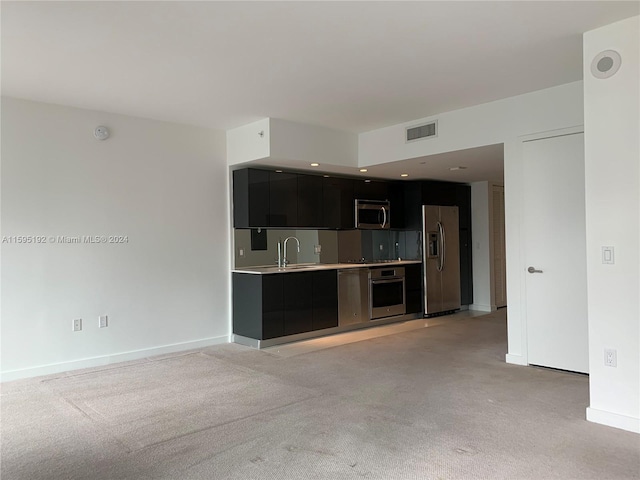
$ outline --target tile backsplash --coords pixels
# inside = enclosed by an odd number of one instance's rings
[[[300,254],[296,250],[296,241],[288,240],[287,257],[291,263],[340,263],[364,258],[369,261],[397,259],[420,259],[422,255],[421,245],[422,231],[368,230],[289,230],[267,229],[267,250],[251,250],[251,229],[234,229],[235,250],[234,255],[235,267],[243,267],[265,265],[275,265],[277,260],[277,243],[291,236],[297,237],[300,242]]]

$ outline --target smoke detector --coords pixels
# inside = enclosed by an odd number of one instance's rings
[[[94,133],[94,137],[99,140],[106,140],[110,135],[109,129],[105,126],[99,126],[95,128]]]

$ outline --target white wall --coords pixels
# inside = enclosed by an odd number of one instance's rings
[[[492,304],[492,281],[491,270],[492,266],[491,251],[490,218],[490,182],[485,181],[471,183],[472,224],[473,252],[472,262],[473,274],[473,303],[469,308],[473,310],[490,311],[496,309]]]
[[[350,167],[358,167],[358,136],[353,133],[311,125],[307,125],[278,119],[271,119],[271,156],[276,159],[293,160],[309,163],[313,162]]]
[[[307,166],[311,163],[328,164],[354,168],[358,166],[358,136],[354,133],[271,118],[267,118],[256,122],[227,131],[228,165],[236,165],[262,159],[273,161],[283,160],[288,161],[294,160]]]
[[[270,123],[270,119],[266,118],[256,122],[226,131],[226,140],[227,158],[226,160],[229,165],[234,165],[269,157],[271,144]]]
[[[489,103],[437,115],[360,134],[359,139],[359,166],[366,166],[407,159],[487,145],[502,143],[522,135],[563,128],[582,124],[582,81],[567,84]],[[405,143],[405,128],[423,123],[434,119],[438,119],[438,137],[409,143]]]
[[[97,365],[229,340],[229,199],[224,132],[8,98],[2,98],[2,236],[35,235],[48,239],[42,244],[2,243],[2,380]],[[53,244],[49,237],[80,235],[124,235],[129,241],[122,244]],[[98,141],[92,135],[96,125],[107,125],[113,133],[107,141]],[[98,315],[109,315],[109,328],[98,329]],[[72,319],[83,318],[83,331],[72,332]]]
[[[506,358],[509,363],[527,365],[524,301],[524,274],[526,267],[523,263],[520,230],[523,183],[523,171],[519,137],[583,125],[583,95],[582,82],[572,83],[451,112],[444,113],[440,115],[365,133],[360,135],[360,165],[368,165],[499,143],[504,143],[504,173],[508,316],[508,353]],[[404,142],[404,127],[437,118],[439,125],[438,137],[408,144]],[[474,289],[481,287],[474,282]]]
[[[589,314],[590,406],[587,410],[587,419],[640,433],[640,157],[639,139],[640,125],[640,78],[639,71],[640,17],[635,17],[584,34],[584,79],[587,252],[588,302]],[[595,79],[590,72],[591,61],[599,52],[609,49],[617,50],[622,58],[621,69],[610,79]],[[601,248],[605,245],[615,246],[615,265],[601,264]],[[604,348],[617,349],[617,368],[604,366]]]

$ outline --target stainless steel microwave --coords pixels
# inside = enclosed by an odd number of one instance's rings
[[[390,229],[390,201],[363,200],[357,199],[355,202],[355,227],[361,229]]]

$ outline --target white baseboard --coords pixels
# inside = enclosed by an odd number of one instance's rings
[[[636,433],[640,433],[640,419],[610,412],[587,407],[586,412],[586,417],[588,421]]]
[[[510,353],[506,354],[505,359],[506,363],[520,365],[527,366],[528,364],[526,360],[525,360],[523,356],[519,355],[509,354]]]
[[[196,349],[219,344],[229,343],[229,336],[224,336],[214,337],[193,341],[179,343],[126,352],[75,360],[53,364],[44,365],[22,369],[6,371],[0,372],[0,378],[2,382],[58,373],[79,369],[103,366],[126,361],[137,360],[153,356],[173,353],[188,350]]]
[[[476,304],[472,304],[468,306],[470,310],[487,312],[491,312],[496,310],[496,308],[492,308],[492,306],[490,305]]]

